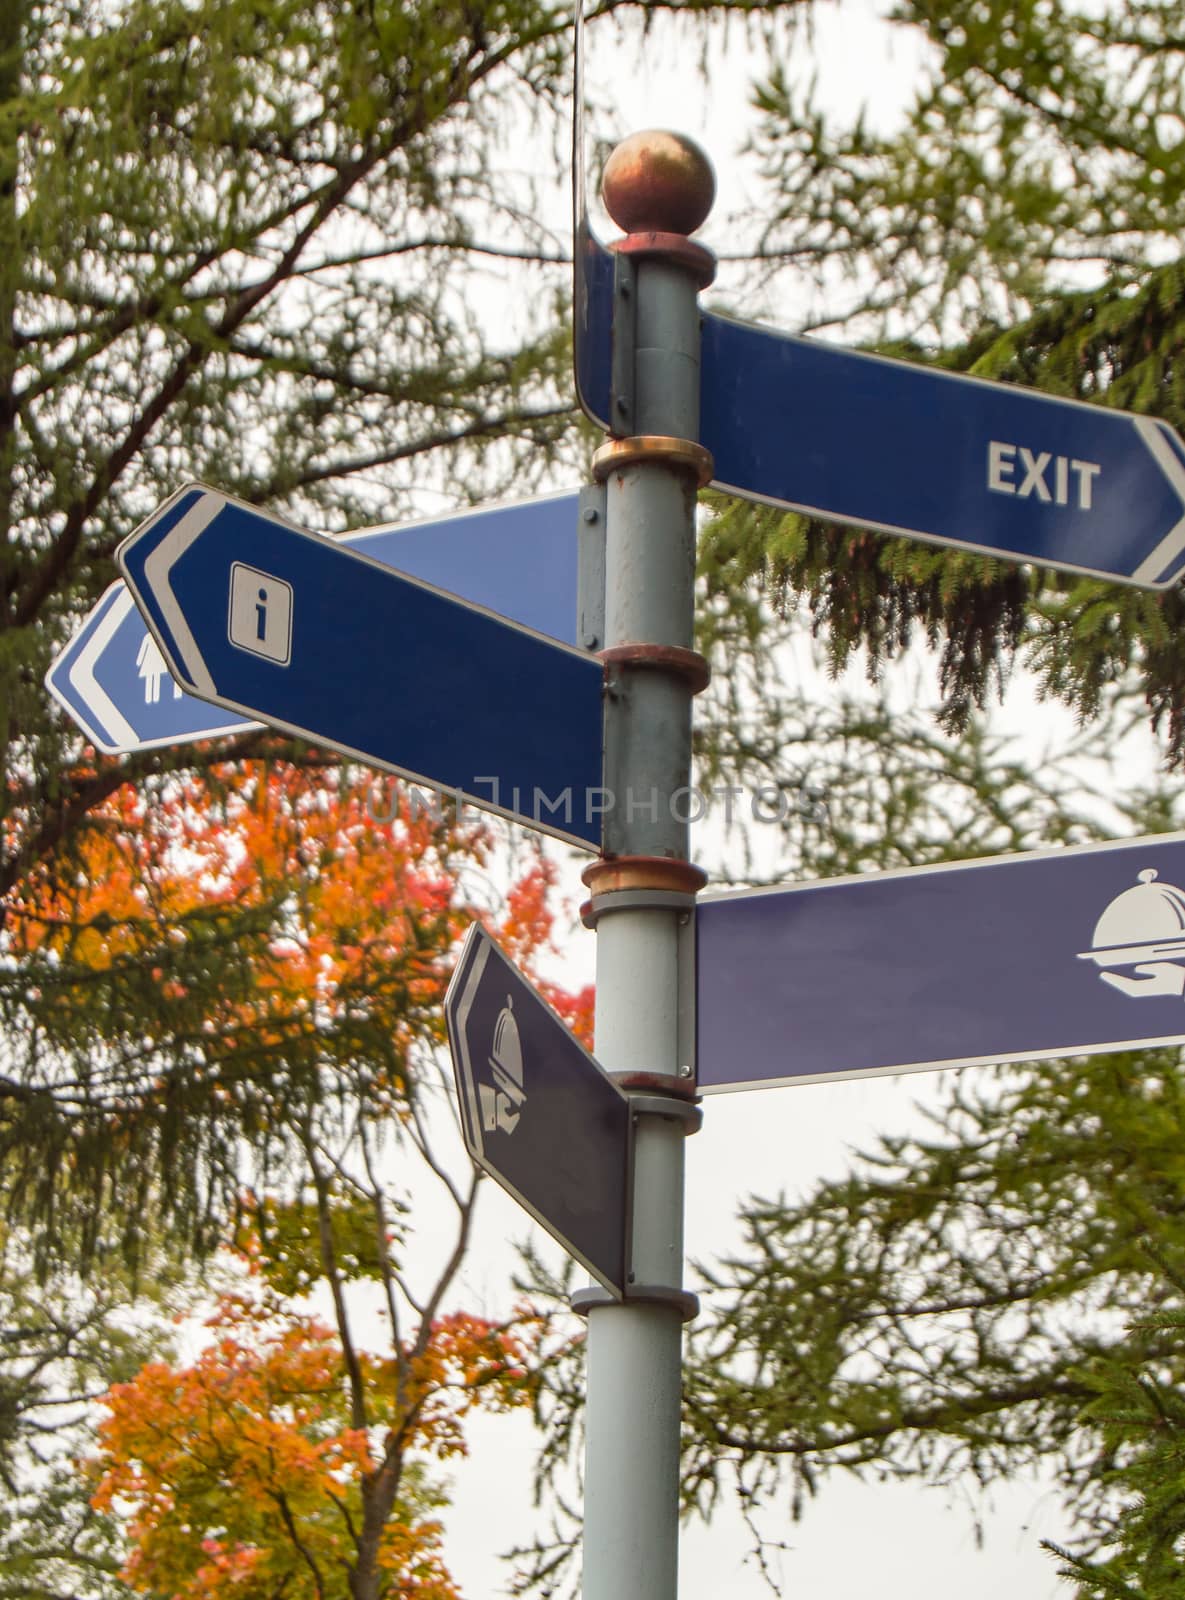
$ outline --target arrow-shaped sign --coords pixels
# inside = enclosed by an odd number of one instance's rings
[[[630,1159],[630,1110],[627,1098],[479,924],[472,925],[444,1003],[465,1141],[473,1159],[510,1193],[615,1295],[625,1291]]]
[[[409,524],[388,524],[342,536],[340,544],[566,643],[584,643],[576,639],[578,552],[578,495],[566,493]],[[50,691],[97,749],[112,755],[228,735],[258,725],[186,694],[172,677],[124,582],[118,581],[104,593],[51,666],[45,681]]]
[[[1154,588],[1172,586],[1185,570],[1185,446],[1172,428],[1160,420],[841,348],[706,312],[703,318],[700,440],[714,456],[714,484],[730,493],[861,527]],[[609,427],[614,258],[589,234],[577,254],[577,387],[586,412]]]
[[[980,859],[717,897],[699,902],[696,920],[698,1087],[708,1091],[879,1075],[906,1071],[1161,1046],[1185,1042],[1185,834]]]
[[[601,814],[602,668],[594,657],[515,624],[209,488],[189,486],[174,496],[126,540],[117,553],[121,569],[170,671],[182,686],[198,697],[401,776],[454,792],[458,797],[592,849],[599,844]]]

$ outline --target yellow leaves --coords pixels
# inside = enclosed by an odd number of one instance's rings
[[[151,794],[126,786],[95,810],[77,841],[68,873],[30,873],[11,909],[22,950],[67,947],[73,960],[101,971],[120,956],[161,940],[163,930],[197,908],[213,904],[259,906],[284,898],[283,925],[276,930],[288,955],[291,981],[333,990],[368,956],[397,953],[412,943],[412,925],[449,917],[455,889],[425,818],[381,831],[366,815],[361,791],[330,792],[320,772],[251,763],[213,770],[207,783],[188,777],[172,777]]]
[[[435,1321],[425,1351],[412,1358],[405,1383],[406,1411],[414,1419],[413,1436],[441,1457],[465,1454],[462,1420],[475,1407],[503,1412],[531,1403],[532,1346],[540,1325],[533,1314],[523,1311],[509,1327],[462,1311],[445,1316]]]

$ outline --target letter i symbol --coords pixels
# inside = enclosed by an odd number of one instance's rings
[[[236,561],[231,567],[228,621],[229,644],[287,667],[291,658],[293,602],[293,587],[285,580]]]

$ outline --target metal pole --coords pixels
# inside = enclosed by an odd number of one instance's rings
[[[684,961],[685,940],[703,874],[688,862],[692,696],[707,683],[706,664],[693,651],[696,493],[711,476],[711,460],[697,442],[699,404],[699,290],[714,274],[712,255],[685,237],[705,219],[715,191],[710,165],[696,146],[677,135],[646,132],[620,144],[605,167],[605,205],[628,236],[619,242],[613,402],[622,433],[598,451],[593,470],[606,487],[606,786],[610,795],[602,857],[584,873],[592,895],[585,916],[597,929],[596,1056],[630,1094],[634,1139],[631,1242],[626,1302],[621,1305],[600,1289],[581,1290],[572,1303],[589,1316],[583,1600],[676,1600],[682,1327],[696,1301],[682,1290],[684,1137],[699,1124],[688,1052],[688,1025],[693,996]]]

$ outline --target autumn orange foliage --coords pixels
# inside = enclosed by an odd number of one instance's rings
[[[98,971],[121,957],[157,948],[165,929],[180,943],[186,919],[202,909],[275,907],[277,920],[266,981],[314,1004],[410,942],[414,926],[445,919],[448,934],[462,931],[455,873],[461,859],[480,864],[488,851],[488,837],[479,822],[452,829],[423,812],[380,825],[368,815],[363,779],[335,789],[332,775],[281,764],[250,762],[197,775],[176,775],[152,794],[125,785],[93,814],[79,839],[69,875],[43,868],[25,877],[7,907],[16,955],[47,948]]]
[[[314,1317],[297,1314],[274,1300],[227,1295],[210,1324],[213,1340],[188,1368],[153,1363],[105,1396],[94,1504],[125,1515],[132,1549],[120,1576],[139,1593],[194,1600],[230,1594],[248,1600],[308,1600],[350,1592],[345,1578],[357,1560],[365,1480],[379,1471],[391,1435],[400,1435],[403,1487],[381,1533],[376,1562],[387,1592],[422,1600],[459,1600],[441,1553],[440,1495],[425,1470],[429,1463],[464,1451],[461,1420],[474,1403],[504,1410],[530,1401],[525,1334],[461,1312],[436,1321],[423,1352],[409,1364],[394,1357],[363,1356],[371,1426],[352,1427],[342,1348],[336,1334]]]
[[[156,951],[171,929],[173,945],[183,942],[186,918],[212,908],[275,908],[276,922],[262,983],[310,1006],[331,1000],[409,949],[424,950],[424,973],[412,986],[413,999],[436,998],[442,974],[430,961],[460,935],[475,911],[464,893],[489,856],[489,831],[471,809],[460,824],[434,817],[429,808],[404,805],[392,819],[376,821],[368,800],[368,779],[354,769],[351,781],[281,763],[255,761],[170,777],[155,793],[124,786],[95,811],[79,838],[69,874],[43,867],[28,873],[6,903],[14,956],[46,949],[98,972],[122,957]],[[555,866],[537,856],[508,891],[503,915],[486,918],[512,958],[528,965],[552,935]]]
[[[459,823],[404,804],[392,821],[374,821],[368,773],[255,761],[170,777],[151,792],[124,787],[97,809],[75,840],[71,869],[34,867],[4,903],[11,954],[27,963],[31,998],[46,983],[39,1016],[49,1035],[75,1042],[91,1036],[105,1072],[91,1075],[87,1118],[112,1117],[107,1133],[149,1120],[169,1101],[167,1132],[252,1114],[252,1138],[275,1128],[275,1108],[293,1079],[338,1083],[351,1072],[371,1104],[397,1113],[409,1051],[419,1041],[443,1041],[442,1001],[457,941],[477,915],[527,970],[552,938],[555,866],[533,853],[500,910],[492,910],[485,874],[491,847],[490,828],[470,809]],[[586,1039],[591,1026],[591,989],[574,997],[551,985],[548,998]],[[171,1157],[145,1134],[138,1145],[141,1161]]]
[[[386,1130],[408,1123],[410,1148],[422,1148],[423,1127],[411,1124],[416,1051],[443,1042],[441,1004],[458,940],[476,915],[528,970],[553,937],[555,866],[533,851],[496,911],[484,877],[492,835],[471,813],[459,823],[404,807],[387,823],[370,814],[367,776],[257,761],[164,781],[153,799],[126,788],[100,809],[79,841],[72,874],[32,873],[9,905],[14,947],[52,972],[78,971],[79,1006],[88,1004],[87,974],[119,974],[118,992],[144,1006],[127,1019],[131,1075],[111,1075],[108,1146],[159,1104],[162,1128],[223,1120],[223,1170],[237,1174],[235,1241],[251,1271],[252,1294],[222,1299],[206,1346],[188,1366],[155,1362],[105,1396],[94,1503],[124,1521],[129,1547],[123,1580],[154,1600],[402,1595],[420,1600],[457,1600],[442,1554],[442,1493],[433,1466],[464,1451],[463,1420],[474,1405],[505,1409],[529,1402],[533,1323],[526,1316],[511,1328],[436,1309],[461,1257],[471,1196],[454,1189],[462,1217],[457,1252],[445,1252],[436,1290],[408,1308],[434,1307],[402,1341],[392,1309],[393,1346],[377,1353],[356,1348],[344,1287],[357,1278],[397,1295],[402,1202],[369,1165]],[[242,1150],[269,1138],[292,1189],[242,1197]],[[551,1003],[588,1038],[592,990],[574,997],[550,985]],[[292,1304],[320,1281],[335,1293],[332,1329]],[[361,1177],[338,1171],[343,1127],[361,1144]]]

